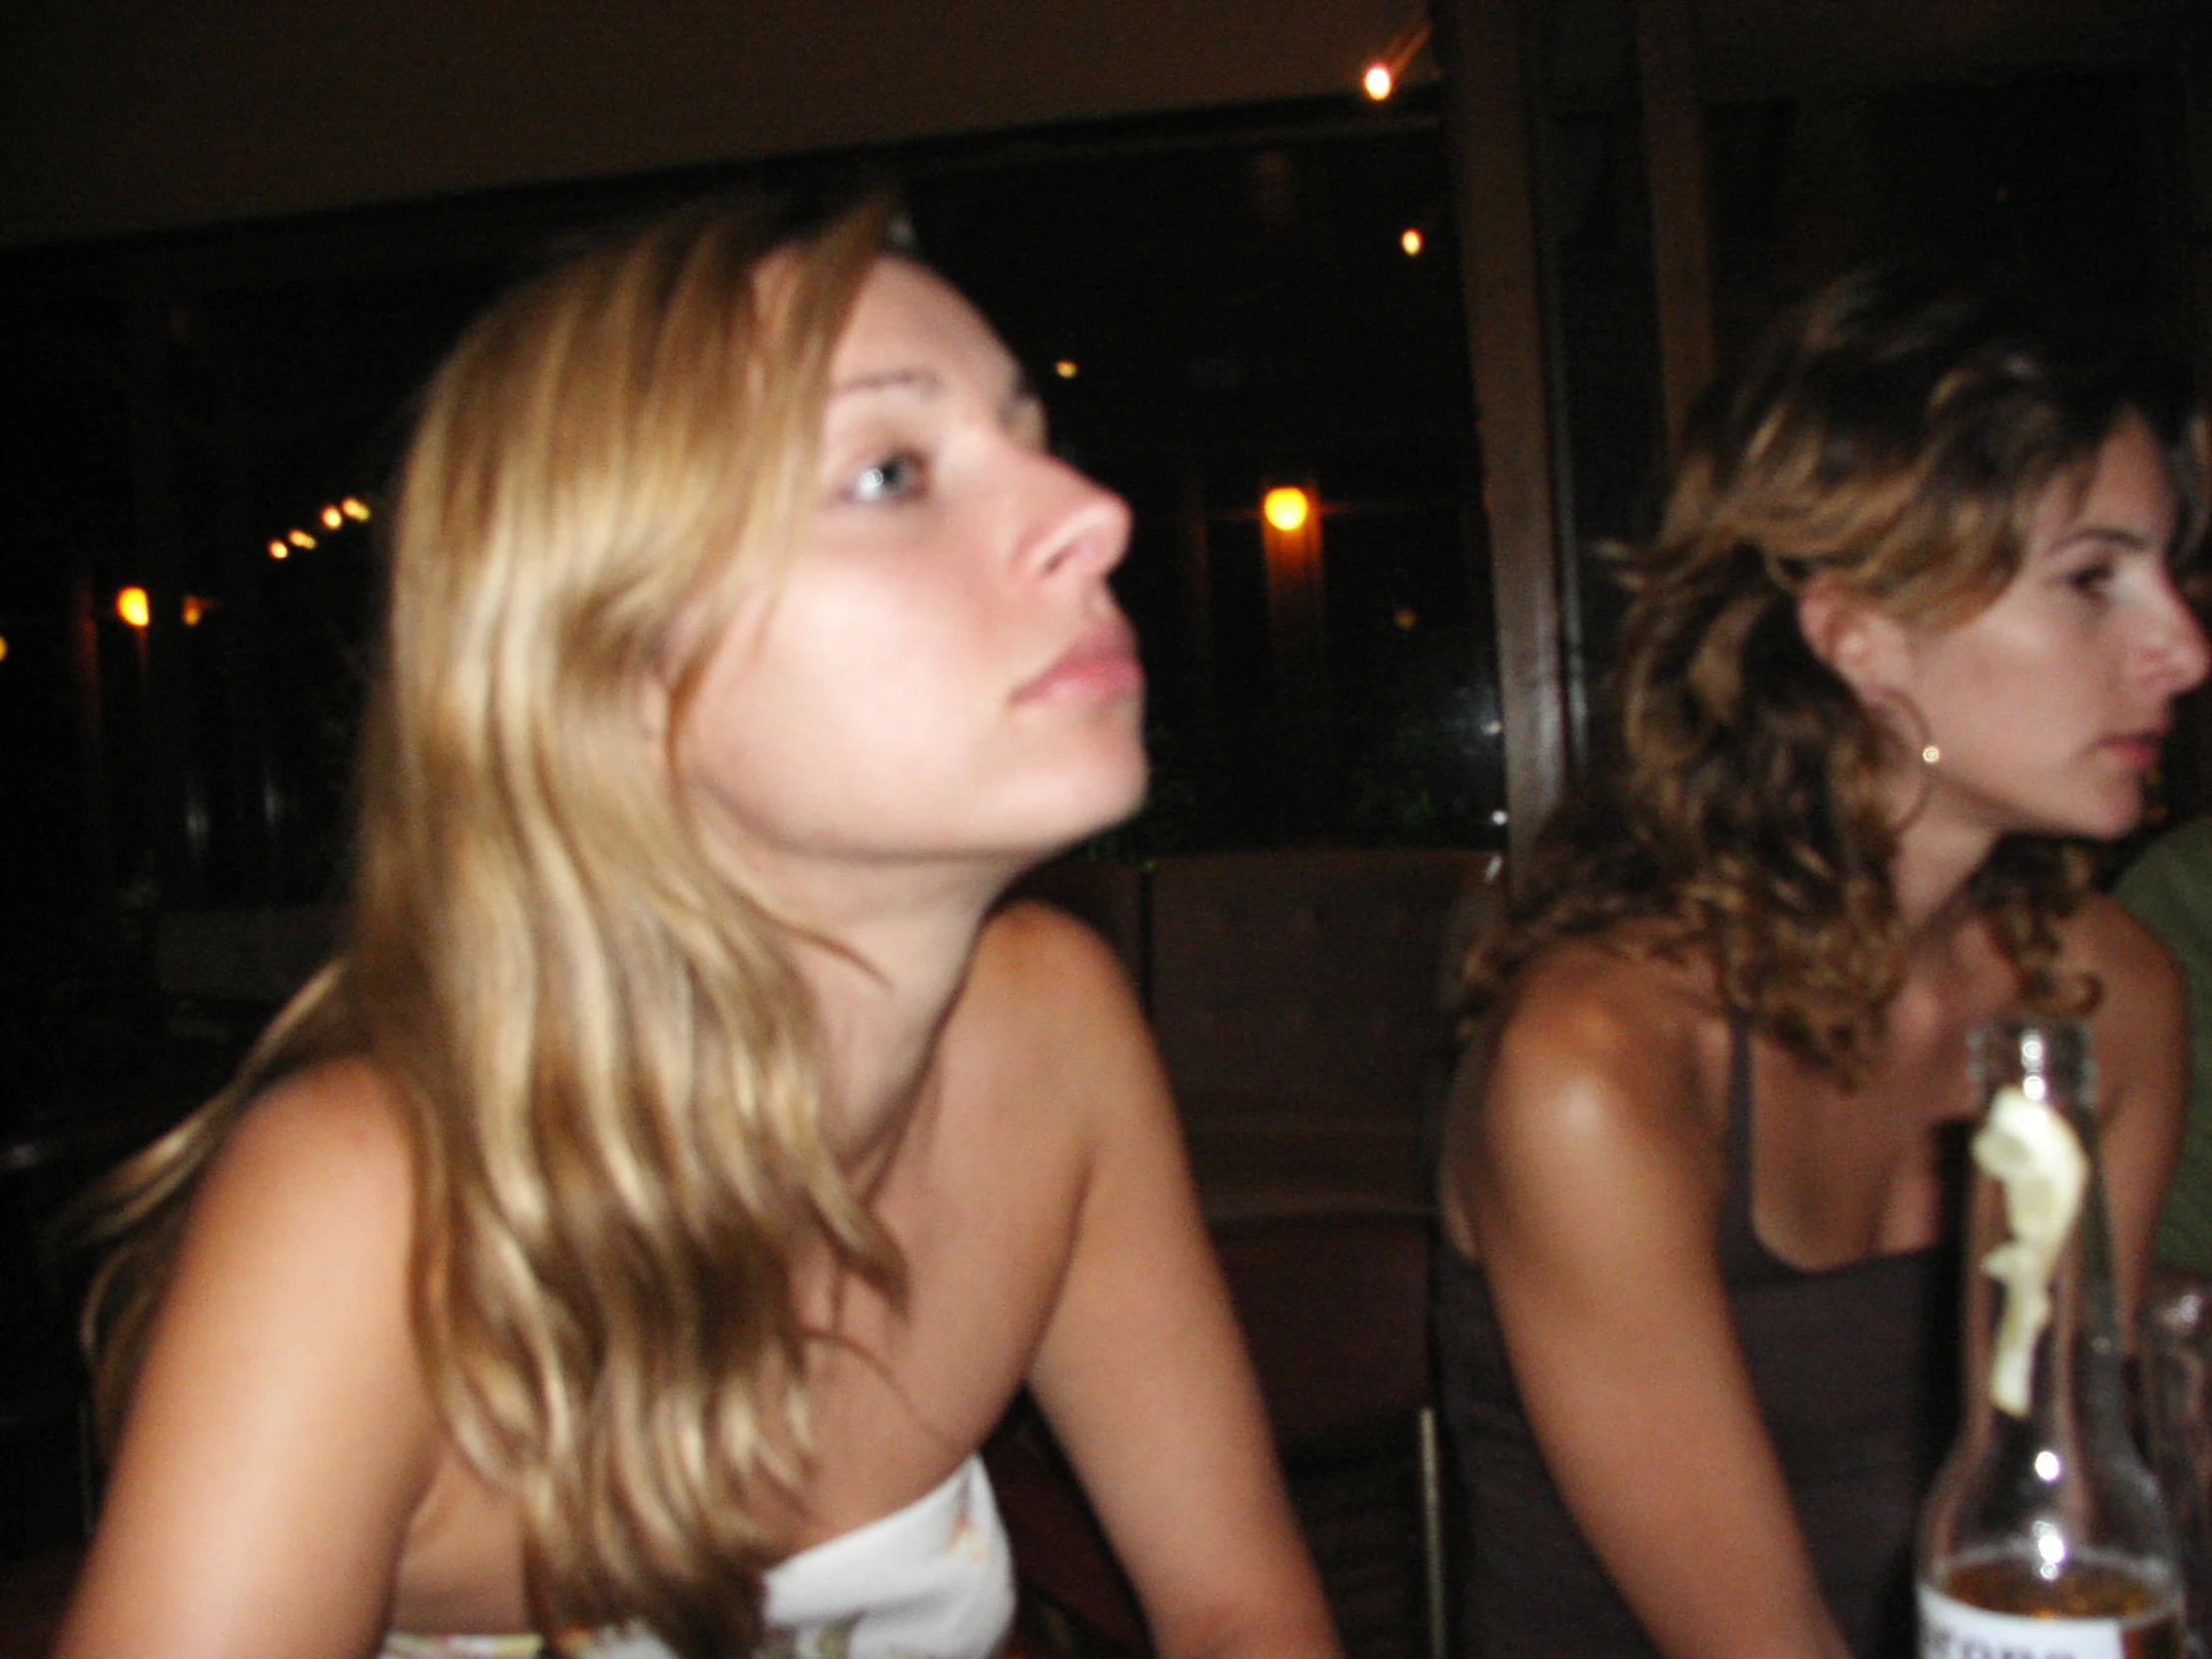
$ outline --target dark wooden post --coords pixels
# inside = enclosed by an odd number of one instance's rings
[[[1524,0],[1432,0],[1433,44],[1445,85],[1446,138],[1449,149],[1495,614],[1511,874],[1517,881],[1534,834],[1563,792],[1567,778],[1567,721],[1549,447],[1537,229],[1531,180],[1528,90],[1532,82]]]
[[[1679,441],[1688,410],[1714,372],[1710,260],[1701,107],[1698,90],[1696,44],[1689,0],[1632,0],[1636,36],[1665,433],[1670,452]]]

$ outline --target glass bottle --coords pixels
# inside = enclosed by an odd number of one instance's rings
[[[1974,1088],[1982,1110],[1972,1142],[1973,1175],[1966,1219],[1962,1427],[1923,1511],[1917,1568],[1924,1659],[1962,1659],[2017,1654],[2036,1659],[2180,1659],[2183,1647],[2183,1584],[2175,1541],[2154,1481],[2127,1427],[2120,1346],[2096,1148],[2086,1031],[2071,1020],[2008,1019],[1978,1028],[1971,1045]]]

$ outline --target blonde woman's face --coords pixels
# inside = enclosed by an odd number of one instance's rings
[[[2056,481],[2037,504],[2020,568],[1994,602],[1962,624],[1909,636],[1899,687],[1922,712],[1936,750],[1923,822],[1956,824],[1983,834],[2017,832],[2114,837],[2132,829],[2142,815],[2144,780],[2157,763],[2173,699],[2205,677],[2208,650],[2199,626],[2174,586],[2165,558],[2178,506],[2157,442],[2142,421],[2129,416],[2108,437],[2085,473]]]
[[[745,606],[709,660],[678,745],[686,781],[713,827],[759,866],[1035,856],[1115,823],[1140,804],[1147,776],[1141,737],[1143,680],[1133,636],[1106,583],[1127,548],[1130,518],[1122,501],[1046,452],[1042,410],[992,329],[949,285],[915,266],[886,258],[869,275],[833,360],[816,496],[801,548],[778,590]]]

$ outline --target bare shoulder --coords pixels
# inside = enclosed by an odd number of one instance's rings
[[[62,1651],[67,1653],[323,1654],[366,1651],[383,1615],[406,1529],[443,1445],[416,1356],[408,1307],[412,1165],[403,1121],[388,1090],[365,1065],[332,1062],[284,1079],[247,1107],[201,1179],[130,1393],[99,1527]]]
[[[2167,1104],[2179,1102],[2185,1088],[2187,1005],[2184,974],[2167,946],[2116,899],[2095,893],[2061,924],[2064,965],[2093,977],[2099,991],[2088,1018],[2099,1078],[2098,1097],[2107,1115],[2142,1101],[2157,1103],[2163,1116]]]
[[[1102,995],[1119,1002],[1129,995],[1126,977],[1114,952],[1094,930],[1064,910],[1036,900],[1018,900],[995,911],[981,930],[971,971],[971,982],[991,991],[1020,984],[1026,993],[1080,998]]]
[[[1698,1116],[1720,1019],[1697,971],[1672,961],[1595,942],[1568,941],[1532,961],[1501,1011],[1483,1099],[1489,1113],[1537,1117],[1551,1133],[1604,1132],[1609,1121],[1624,1114],[1671,1121],[1687,1110]]]
[[[2102,984],[2106,1001],[2118,995],[2180,996],[2182,987],[2181,971],[2170,950],[2149,927],[2109,894],[2092,893],[2058,926],[2067,965],[2096,975]]]
[[[1121,1143],[1150,1122],[1172,1136],[1173,1112],[1146,1020],[1118,959],[1104,941],[1082,922],[1046,904],[1019,901],[998,911],[984,924],[964,986],[946,1026],[941,1053],[948,1078],[970,1123],[989,1124],[993,1163],[1030,1160],[1033,1167],[1084,1168],[1102,1145]]]
[[[290,1212],[314,1221],[316,1234],[361,1228],[373,1234],[405,1236],[411,1209],[412,1153],[401,1109],[391,1084],[369,1063],[356,1059],[325,1061],[281,1080],[246,1108],[212,1164],[199,1204],[227,1212]]]
[[[195,1196],[169,1297],[175,1315],[190,1328],[195,1313],[218,1322],[260,1323],[358,1352],[362,1344],[397,1348],[411,1371],[406,1289],[413,1223],[413,1160],[405,1123],[391,1086],[364,1062],[346,1060],[318,1064],[282,1080],[249,1105],[215,1155]]]
[[[1566,941],[1529,963],[1492,1017],[1485,1039],[1470,1049],[1455,1080],[1440,1194],[1448,1233],[1463,1252],[1477,1253],[1476,1232],[1492,1230],[1511,1211],[1532,1218],[1555,1207],[1579,1209],[1604,1192],[1702,1194],[1720,1178],[1717,1106],[1726,1027],[1696,971],[1686,965],[1593,941]]]
[[[972,1054],[979,1050],[1004,1062],[1027,1055],[1055,1055],[1060,1064],[1101,1062],[1135,1045],[1149,1053],[1149,1037],[1127,977],[1110,947],[1089,927],[1054,906],[1022,900],[994,912],[980,933],[966,980],[947,1029],[947,1042]]]

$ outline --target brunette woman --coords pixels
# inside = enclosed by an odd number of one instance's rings
[[[2132,1295],[2175,1148],[2183,1086],[2182,1002],[2171,958],[2113,902],[2091,890],[2085,845],[2135,829],[2175,697],[2205,675],[2207,646],[2173,579],[2204,528],[2205,421],[2160,363],[1901,265],[1847,277],[1781,320],[1738,381],[1704,410],[1657,538],[1637,554],[1612,695],[1614,742],[1578,803],[1552,828],[1519,911],[1473,965],[1488,1016],[1458,1080],[1441,1195],[1449,1237],[1437,1311],[1453,1430],[1474,1507],[1472,1600],[1487,1655],[1821,1658],[1913,1652],[1910,1547],[1918,1502],[1947,1435],[1953,1258],[1942,1145],[1969,1108],[1965,1038],[1984,1019],[2031,1006],[2090,1021],[2116,1255]]]

